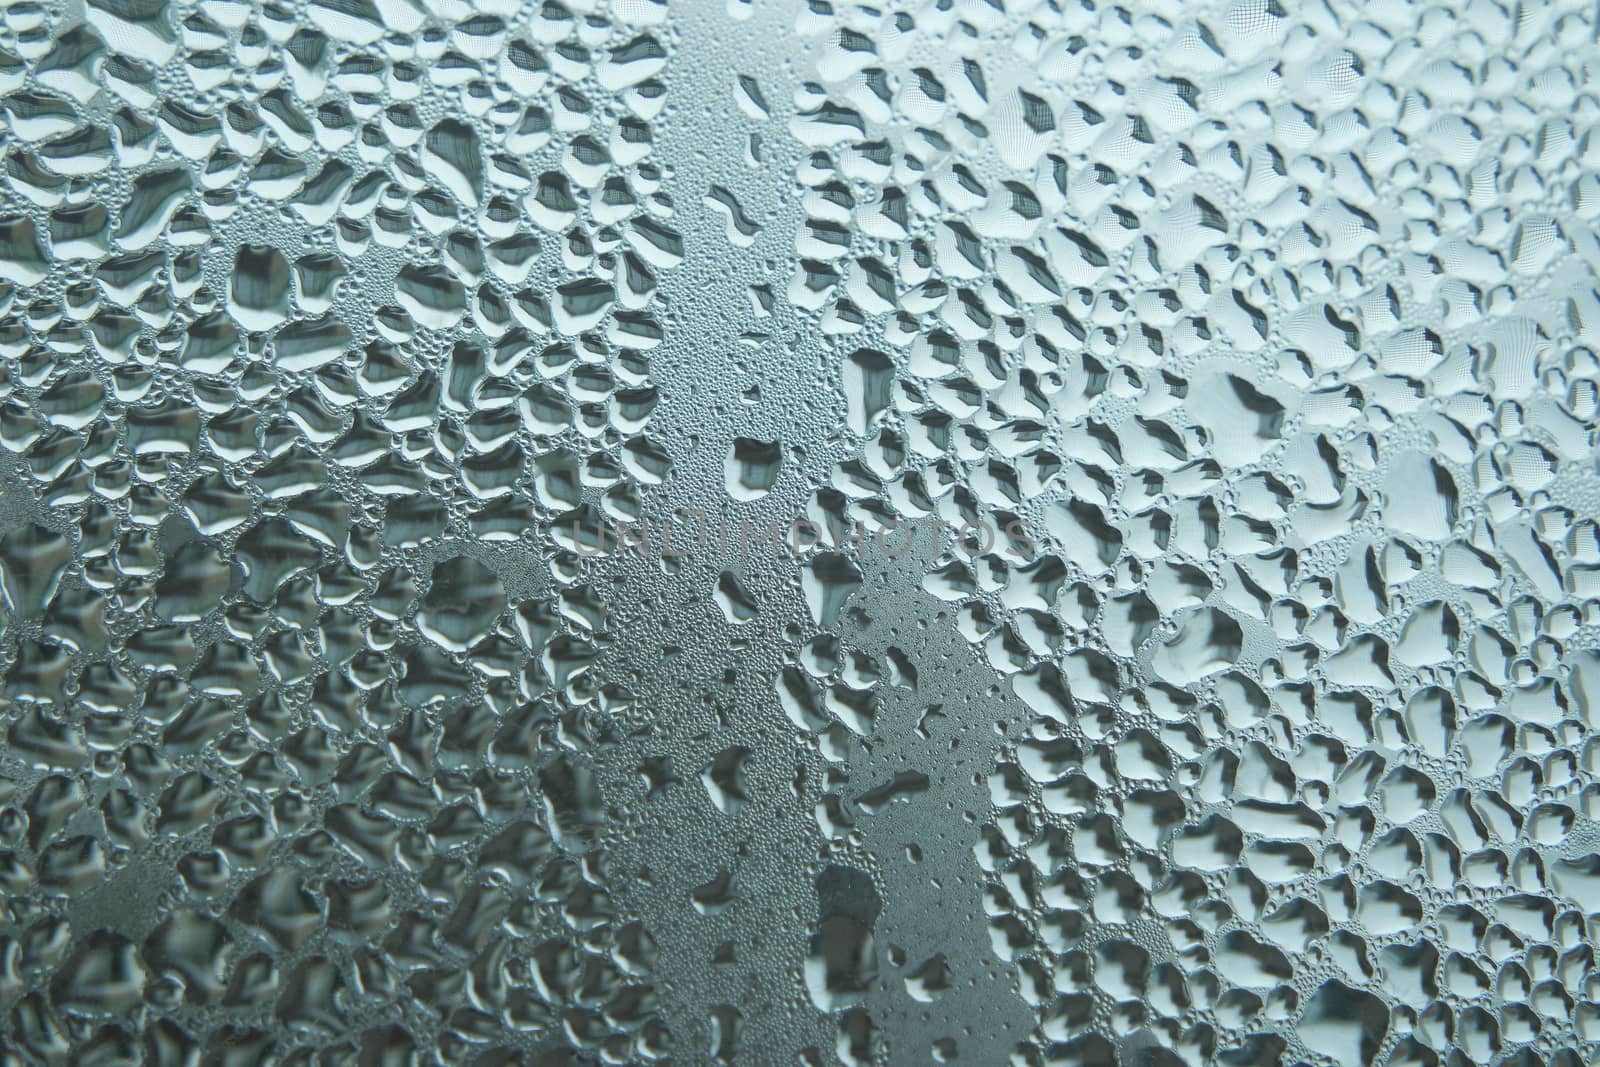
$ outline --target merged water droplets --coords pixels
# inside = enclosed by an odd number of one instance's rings
[[[795,172],[804,213],[788,295],[830,336],[855,456],[842,455],[812,506],[875,530],[930,516],[964,531],[1021,526],[1027,536],[948,541],[920,583],[1031,714],[996,751],[978,856],[991,942],[1035,1016],[1014,1062],[1429,1063],[1451,1058],[1576,1063],[1589,1053],[1580,994],[1531,1008],[1533,958],[1549,986],[1586,981],[1588,906],[1559,880],[1582,849],[1583,746],[1592,724],[1580,686],[1595,609],[1572,549],[1593,498],[1594,362],[1583,309],[1596,262],[1576,205],[1594,100],[1582,89],[1589,16],[1555,6],[1523,19],[1495,6],[1309,14],[1256,3],[1194,8],[1024,4],[895,12],[811,4],[797,25],[812,43],[789,129],[810,151]],[[949,692],[960,672],[921,663],[923,690]],[[1442,924],[1466,914],[1473,934],[1445,935]],[[1507,998],[1503,976],[1515,971],[1525,992]],[[1571,113],[1540,104],[1549,85]]]
[[[21,1061],[488,1060],[569,1055],[636,1063],[666,1056],[673,1040],[656,1004],[652,938],[611,901],[604,838],[616,828],[591,768],[590,702],[625,703],[621,689],[584,682],[602,602],[555,594],[539,565],[554,517],[579,497],[534,490],[559,456],[575,486],[605,488],[624,509],[638,485],[622,450],[661,455],[644,434],[654,395],[646,354],[664,335],[653,288],[678,238],[651,148],[666,53],[652,4],[575,14],[558,3],[491,11],[381,3],[246,6],[112,2],[72,9],[13,4],[0,31],[4,127],[4,517],[0,522],[4,601],[4,867],[0,1044]]]
[[[593,1062],[1582,1064],[1593,1060],[1597,650],[1596,418],[1600,394],[1593,12],[1576,4],[1289,9],[1277,4],[704,5],[319,0],[303,5],[91,0],[81,6],[17,3],[0,13],[0,605],[0,1045],[23,1062]]]

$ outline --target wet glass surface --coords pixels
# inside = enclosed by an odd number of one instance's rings
[[[1600,737],[1600,358],[1600,29],[1592,3],[1115,3],[1063,0],[577,2],[24,0],[0,5],[0,1053],[3,1063],[1226,1065],[1581,1067],[1600,1057]]]

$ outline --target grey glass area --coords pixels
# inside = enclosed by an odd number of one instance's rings
[[[1594,3],[1013,0],[844,1],[13,0],[0,19],[0,1064],[600,1065],[1582,1067],[1600,1062],[1600,450],[1600,18]]]

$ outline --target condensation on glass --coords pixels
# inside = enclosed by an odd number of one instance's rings
[[[1600,472],[1600,49],[1593,3],[955,0],[878,5],[820,0],[485,0],[12,0],[0,20],[0,1063],[1230,1065],[1581,1067],[1600,1057],[1600,739]]]

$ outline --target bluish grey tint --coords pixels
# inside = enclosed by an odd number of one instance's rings
[[[654,2],[22,0],[0,11],[0,1063],[641,1064],[1579,1066],[1600,1062],[1593,904],[1600,898],[1600,629],[1600,280],[1600,52],[1593,4],[938,1],[895,7],[807,0]]]

